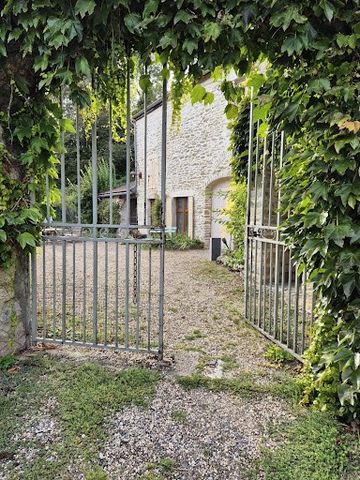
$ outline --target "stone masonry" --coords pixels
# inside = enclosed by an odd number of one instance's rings
[[[207,78],[202,83],[206,90],[215,94],[214,102],[207,106],[200,104],[193,105],[189,102],[183,105],[180,127],[172,126],[172,120],[171,101],[168,108],[167,176],[166,227],[176,227],[175,208],[175,197],[188,197],[189,213],[189,235],[200,239],[207,244],[211,234],[212,204],[211,196],[213,188],[217,183],[230,178],[231,173],[229,163],[230,158],[229,143],[230,133],[224,113],[226,102],[218,84]],[[161,124],[162,106],[160,102],[156,107],[149,108],[148,119],[147,153],[148,201],[160,195]],[[138,114],[135,118],[136,124],[136,148],[138,183],[138,219],[140,225],[149,222],[149,207],[146,222],[144,218],[144,119],[142,114]]]

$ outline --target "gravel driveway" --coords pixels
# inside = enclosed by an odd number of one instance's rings
[[[98,464],[106,471],[108,480],[200,480],[249,479],[248,470],[259,455],[261,445],[271,445],[269,430],[276,423],[292,420],[291,408],[286,400],[265,390],[259,393],[239,391],[236,395],[222,390],[220,382],[218,392],[203,388],[185,388],[179,384],[179,378],[210,378],[219,381],[249,378],[259,385],[267,385],[279,372],[265,362],[264,355],[268,342],[243,322],[243,293],[241,276],[207,260],[208,251],[195,250],[190,251],[169,251],[166,255],[165,358],[160,367],[162,375],[155,394],[148,407],[128,406],[107,420],[107,440],[99,452]],[[80,362],[95,361],[120,369],[139,364],[151,368],[160,368],[155,359],[143,355],[69,347],[60,347],[47,353]],[[70,467],[72,479],[83,479],[84,475],[75,464]],[[54,436],[60,435],[55,427]]]

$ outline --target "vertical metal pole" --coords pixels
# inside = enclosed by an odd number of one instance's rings
[[[84,240],[83,245],[83,342],[86,343],[87,339],[87,303],[86,299],[87,289],[87,271],[86,267],[87,261],[87,249],[86,240]]]
[[[257,212],[258,180],[259,158],[260,150],[258,128],[259,130],[259,122],[258,120],[256,130],[256,151],[255,168],[254,191],[254,217],[253,221],[254,225],[254,228],[256,228],[257,222]],[[257,304],[257,300],[258,296],[257,291],[257,280],[258,258],[258,242],[256,236],[254,239],[255,257],[254,262],[255,266],[254,273],[254,294],[253,292],[254,300],[254,323],[258,323]]]
[[[130,318],[129,311],[129,287],[130,277],[129,273],[130,267],[130,246],[128,242],[126,242],[125,247],[125,348],[128,349],[129,347],[129,322]]]
[[[76,110],[76,144],[77,166],[77,223],[81,225],[81,163],[80,140],[80,121],[79,108],[77,105]]]
[[[274,167],[275,145],[275,131],[272,134],[272,139],[271,158],[270,163],[269,198],[268,225],[272,227],[272,210],[273,194],[274,172]],[[274,244],[270,243],[269,248],[270,255],[269,264],[269,305],[268,309],[269,313],[269,333],[273,332],[272,331],[272,309],[273,287],[273,245]],[[275,322],[274,318],[273,320],[274,324]]]
[[[75,342],[76,330],[76,243],[74,239],[73,243],[72,274],[72,282],[73,286],[72,297],[72,341]]]
[[[128,55],[127,62],[127,70],[126,74],[127,78],[126,85],[126,146],[126,233],[127,237],[129,236],[130,214],[130,187],[131,177],[130,178],[131,169],[130,171],[131,165],[131,100],[130,96],[131,88],[131,71],[130,73],[131,66],[130,62],[130,58]]]
[[[35,248],[31,253],[31,279],[32,301],[32,321],[31,325],[32,341],[34,343],[37,337],[37,267],[36,252]]]
[[[105,285],[105,291],[104,310],[104,344],[106,347],[107,343],[108,319],[108,242],[109,241],[105,240],[105,271],[104,275],[105,277],[104,281]]]
[[[152,299],[152,248],[150,244],[149,247],[149,269],[148,290],[148,309],[147,316],[148,316],[147,320],[148,326],[147,324],[148,336],[148,349],[150,352],[151,344],[151,321]]]
[[[61,128],[60,133],[60,143],[61,147],[60,164],[61,188],[61,200],[62,220],[61,218],[62,223],[66,223],[66,178],[65,159],[65,155],[64,150],[65,146],[65,135],[64,130],[65,129]],[[63,91],[61,88],[60,95],[60,103],[62,114],[63,116]]]
[[[115,241],[115,345],[116,349],[118,347],[119,323],[119,243]]]
[[[143,180],[144,184],[144,225],[148,225],[147,218],[147,184],[148,180],[147,175],[148,177],[147,170],[147,133],[148,125],[147,110],[148,106],[147,89],[145,89],[144,94],[144,176]],[[145,63],[145,68],[144,72],[147,76],[147,66]]]
[[[294,318],[294,322],[293,343],[293,349],[295,353],[298,352],[298,325],[299,303],[299,282],[298,271],[298,267],[296,264],[295,273],[295,299]]]
[[[54,240],[52,243],[52,255],[53,259],[52,263],[53,287],[52,292],[53,300],[53,304],[52,306],[53,310],[52,321],[52,325],[53,339],[57,338],[56,337],[56,294],[57,296],[56,287],[56,245]]]
[[[288,296],[287,327],[287,346],[290,347],[291,323],[291,305],[292,301],[291,297],[292,279],[292,251],[290,247],[289,249],[289,257],[288,278]]]
[[[60,134],[60,139],[62,151],[61,154],[61,197],[62,223],[65,224],[66,222],[66,171],[65,167],[64,140],[64,131],[62,128]],[[62,242],[62,328],[61,326],[62,334],[62,341],[65,342],[66,318],[66,252],[66,242],[64,239]],[[63,92],[61,88],[60,97],[61,108],[63,112]]]
[[[253,260],[254,256],[253,253],[254,247],[253,238],[249,235],[248,242],[248,254],[250,255],[249,264],[249,273],[248,277],[249,287],[249,299],[248,304],[249,310],[248,314],[248,318],[252,323],[255,319],[255,317],[253,317],[252,306],[251,296],[251,292],[254,290],[253,285],[253,277],[254,279],[253,270]]]
[[[62,325],[61,329],[62,333],[62,342],[64,343],[66,339],[66,311],[67,279],[66,258],[67,248],[66,241],[64,238],[62,241]]]
[[[50,201],[49,194],[50,196],[49,178],[48,174],[46,174],[46,222],[49,224],[51,220],[50,217]]]
[[[302,316],[302,322],[301,339],[301,343],[300,354],[303,354],[305,349],[305,336],[306,332],[307,316],[306,308],[307,292],[306,293],[307,285],[307,278],[306,269],[305,267],[303,274],[303,298],[302,311],[303,309]]]
[[[159,357],[162,358],[164,345],[163,333],[164,321],[164,293],[165,271],[165,236],[166,214],[166,174],[167,146],[167,80],[163,79],[162,98],[162,115],[161,148],[161,162],[160,175],[161,189],[160,187],[161,195],[161,233],[160,256],[160,269],[159,302]]]
[[[98,214],[97,210],[98,194],[97,158],[97,121],[95,118],[92,128],[91,136],[92,142],[92,205],[93,241],[93,345],[97,345],[97,331],[98,327],[97,323],[98,283],[98,251],[97,232]],[[93,81],[95,93],[96,91],[96,86],[95,81]]]
[[[254,126],[253,123],[253,87],[251,87],[250,104],[249,127],[248,159],[247,186],[246,216],[245,237],[245,317],[248,318],[248,305],[249,287],[248,285],[249,277],[249,228],[251,209],[251,185],[252,169],[253,147]]]
[[[280,218],[281,218],[280,213],[281,193],[281,189],[278,181],[278,192],[277,207],[276,228],[277,226],[276,235],[275,274],[276,275],[275,282],[274,321],[274,335],[276,339],[277,331],[278,306],[278,299],[279,277],[279,242],[280,238],[279,234]],[[282,130],[280,140],[280,148],[279,169],[279,173],[281,170],[283,165],[284,145],[284,133]]]
[[[142,251],[141,244],[138,247],[138,253],[137,251],[138,256],[137,261],[137,270],[136,275],[138,280],[137,281],[136,287],[137,291],[136,292],[136,348],[139,349],[140,344],[141,324],[140,326],[141,310],[141,286],[140,282],[141,274],[141,249]]]
[[[42,311],[43,333],[43,337],[45,341],[47,335],[46,314],[46,257],[45,244],[45,240],[42,245],[42,299]]]
[[[109,208],[110,224],[113,224],[113,137],[112,130],[113,126],[112,117],[112,103],[110,99],[109,106],[109,180],[110,196],[109,203],[110,201]]]
[[[281,319],[280,324],[280,341],[283,342],[283,332],[284,312],[285,291],[285,247],[283,244],[282,249],[282,263],[281,284],[281,306],[280,315]]]
[[[259,291],[259,311],[258,326],[261,326],[262,320],[264,320],[265,314],[265,296],[263,293],[263,284],[266,280],[262,277],[266,277],[266,271],[265,267],[266,263],[266,251],[264,247],[264,242],[260,240],[260,268]],[[265,188],[265,183],[266,163],[267,141],[267,137],[264,138],[263,155],[262,180],[261,206],[260,224],[261,228],[264,224],[264,216]]]

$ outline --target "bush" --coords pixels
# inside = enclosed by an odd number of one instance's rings
[[[151,208],[151,220],[152,226],[157,227],[161,226],[161,212],[162,204],[160,198],[155,198],[153,204]]]
[[[244,250],[243,248],[235,250],[231,251],[232,250],[227,250],[219,259],[220,263],[221,263],[232,271],[241,271],[243,267],[244,263]]]
[[[223,263],[233,269],[239,269],[239,266],[244,264],[244,238],[245,230],[246,210],[247,186],[245,181],[239,181],[237,184],[234,180],[230,186],[230,190],[227,196],[227,205],[223,211],[225,218],[223,222],[227,231],[230,233],[234,244],[234,251],[224,255],[227,257]]]
[[[179,233],[167,236],[165,245],[167,249],[172,250],[183,250],[196,249],[200,249],[204,248],[204,243],[197,239],[193,239],[189,236],[185,236]]]

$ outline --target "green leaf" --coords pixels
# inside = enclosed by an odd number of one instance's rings
[[[152,84],[150,78],[151,77],[147,74],[142,74],[139,80],[139,85],[141,89],[145,92],[150,88]]]
[[[4,43],[1,39],[0,41],[0,56],[5,56],[3,57],[7,56],[7,51]]]
[[[194,15],[192,14],[191,14],[185,10],[179,10],[176,14],[174,18],[174,25],[175,25],[180,22],[187,24],[193,19]]]
[[[331,86],[329,79],[325,78],[318,78],[320,79],[315,79],[309,82],[308,92],[321,92],[329,90]]]
[[[234,104],[228,103],[226,107],[225,108],[225,114],[228,120],[236,119],[237,118],[239,113],[238,111],[238,107]]]
[[[295,36],[293,37],[288,37],[283,43],[281,47],[281,52],[287,52],[290,57],[293,53],[299,53],[302,49],[303,45],[301,40],[299,37]]]
[[[257,73],[250,74],[247,80],[246,81],[246,86],[251,87],[253,87],[255,92],[257,92],[261,87],[265,83],[266,79],[265,75],[255,72]]]
[[[197,84],[192,90],[190,94],[192,104],[199,102],[201,102],[204,98],[206,94],[207,93],[205,88],[200,84]]]
[[[60,120],[60,127],[61,127],[63,131],[70,133],[75,134],[76,132],[75,128],[74,128],[72,120],[68,118],[64,118]]]
[[[26,247],[27,246],[34,247],[36,246],[36,242],[35,238],[31,233],[27,232],[23,232],[17,236],[17,240],[19,243],[22,249],[25,249]]]
[[[324,229],[324,238],[327,240],[332,240],[337,246],[343,247],[344,243],[344,239],[347,237],[352,237],[354,232],[349,224],[335,225],[337,224],[328,224]]]
[[[159,0],[147,0],[145,4],[145,5],[143,13],[143,18],[149,17],[151,15],[155,15],[157,11],[159,4]]]
[[[332,4],[326,0],[322,0],[320,3],[320,6],[323,10],[325,15],[329,22],[330,21],[331,21],[333,17],[334,13],[334,8]]]
[[[325,223],[328,216],[328,212],[316,212],[312,211],[307,213],[304,218],[304,225],[307,229],[308,228],[315,225],[316,226],[321,226]]]
[[[290,5],[280,11],[280,12],[273,15],[270,20],[271,24],[276,27],[281,27],[285,31],[288,29],[292,21],[299,24],[303,24],[308,20],[306,16],[300,14],[299,10],[299,6],[295,5]]]
[[[161,72],[162,79],[165,80],[169,80],[170,76],[170,70],[168,68],[164,67]]]
[[[208,91],[203,99],[203,101],[204,105],[208,105],[213,103],[215,97],[214,94],[215,93],[209,92]]]
[[[0,242],[5,242],[7,240],[7,236],[6,232],[2,229],[0,229]]]
[[[340,48],[345,47],[350,47],[351,49],[355,49],[356,47],[357,40],[360,36],[357,34],[349,35],[345,35],[340,33],[336,35],[336,41],[338,45]]]
[[[170,46],[174,48],[177,46],[177,37],[173,30],[167,30],[163,36],[161,38],[159,43],[162,48],[164,49]]]
[[[93,0],[77,0],[76,4],[75,5],[75,14],[80,14],[81,18],[85,17],[86,14],[90,15],[93,13],[96,6],[96,2]]]
[[[315,181],[311,186],[309,190],[313,193],[313,197],[315,201],[319,199],[320,198],[324,198],[322,199],[327,200],[328,196],[328,186],[324,183],[319,181]]]
[[[81,75],[83,75],[89,78],[91,77],[91,73],[88,61],[86,58],[81,56],[76,58],[75,65],[76,72]]]
[[[196,49],[197,49],[198,45],[198,39],[186,38],[183,44],[183,47],[191,56]]]
[[[133,13],[129,13],[131,14],[127,14],[124,18],[124,22],[126,26],[131,33],[135,33],[138,29],[141,23],[141,19],[140,15]]]
[[[203,30],[204,40],[205,42],[209,42],[211,40],[215,40],[219,37],[221,33],[221,30],[220,25],[214,22],[206,22],[204,25]]]

